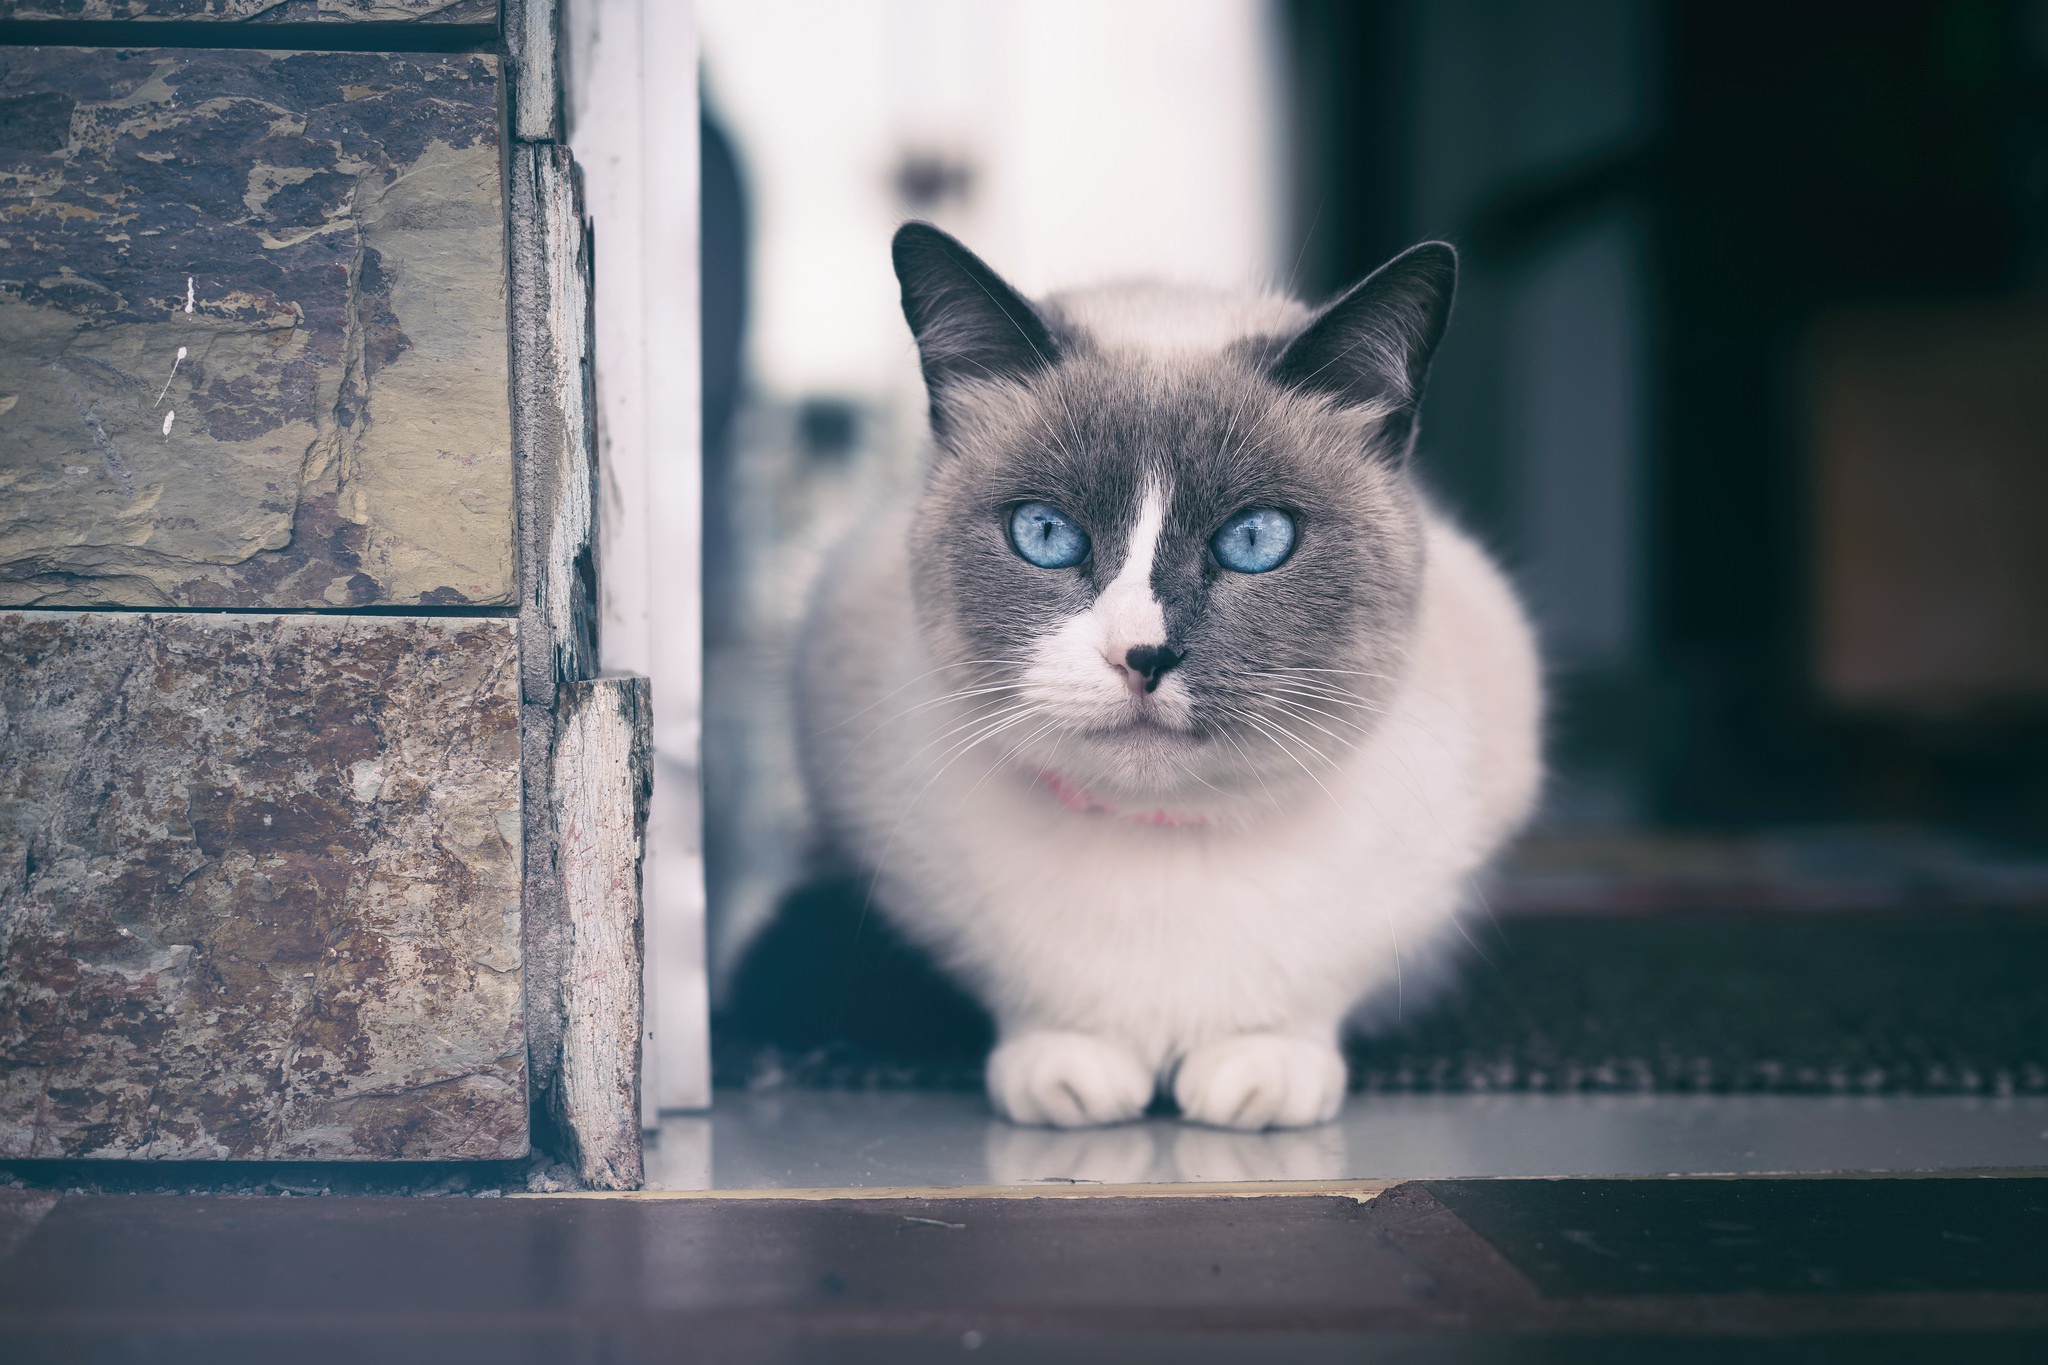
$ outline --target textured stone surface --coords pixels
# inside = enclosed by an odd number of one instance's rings
[[[597,670],[599,608],[594,537],[597,482],[589,318],[591,274],[590,244],[571,151],[560,145],[519,145],[510,156],[512,361],[519,425],[518,498],[520,508],[523,700],[552,706],[559,682],[590,677]]]
[[[510,603],[516,596],[497,59],[481,56],[0,48],[0,605],[307,606]]]
[[[520,785],[516,645],[506,619],[0,612],[0,1018],[0,1155],[230,1158],[501,1158],[524,1152],[527,1130],[520,940]]]
[[[592,1189],[635,1189],[643,1180],[641,1102],[643,1003],[642,865],[652,775],[651,688],[645,676],[612,676],[564,684],[559,695],[553,750],[550,799],[555,825],[554,874],[562,885],[569,935],[559,980],[558,1005],[562,1017],[560,1065],[549,1099],[558,1121],[573,1143],[578,1175]]]
[[[497,0],[0,0],[0,19],[93,20],[150,19],[279,22],[338,21],[403,22],[491,22],[497,15]]]

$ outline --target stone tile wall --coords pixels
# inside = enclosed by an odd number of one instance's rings
[[[0,605],[339,608],[402,605],[506,605],[516,601],[498,60],[492,56],[29,47],[0,49]]]
[[[0,49],[0,1156],[23,1157],[497,1159],[528,1150],[524,825],[519,598],[508,308],[504,63],[497,55],[9,46]],[[471,0],[226,0],[0,0],[0,19],[493,19],[496,7]]]
[[[520,790],[516,640],[508,619],[0,612],[0,1151],[0,1157],[516,1157],[526,1146],[525,1039],[521,1009]]]

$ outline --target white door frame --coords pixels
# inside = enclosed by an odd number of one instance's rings
[[[702,1109],[711,1103],[699,753],[701,690],[698,51],[692,0],[564,0],[569,141],[583,172],[594,241],[594,320],[601,487],[599,535],[603,667],[647,674],[653,683],[655,766],[644,873],[646,1025],[642,1124],[653,1128],[659,1110]]]

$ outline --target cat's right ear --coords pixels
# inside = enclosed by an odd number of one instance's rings
[[[990,381],[1020,381],[1056,362],[1059,350],[1042,318],[1028,301],[956,239],[926,222],[908,222],[896,232],[891,253],[901,289],[903,311],[918,346],[929,397],[934,434],[944,434],[946,398],[962,385]]]

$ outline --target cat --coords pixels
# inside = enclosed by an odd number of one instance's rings
[[[1137,1119],[1164,1090],[1186,1120],[1224,1128],[1303,1127],[1332,1119],[1347,1089],[1339,1035],[1355,1006],[1398,992],[1403,971],[1443,955],[1475,873],[1527,817],[1540,785],[1541,679],[1532,631],[1503,573],[1424,496],[1413,467],[1419,402],[1455,291],[1456,253],[1443,242],[1416,245],[1317,312],[1288,297],[1133,284],[1026,299],[963,245],[929,224],[905,224],[892,255],[929,395],[932,453],[915,500],[863,517],[825,564],[801,638],[796,683],[805,773],[821,832],[872,877],[874,906],[982,999],[998,1026],[985,1077],[993,1109],[1016,1123],[1076,1127]]]

